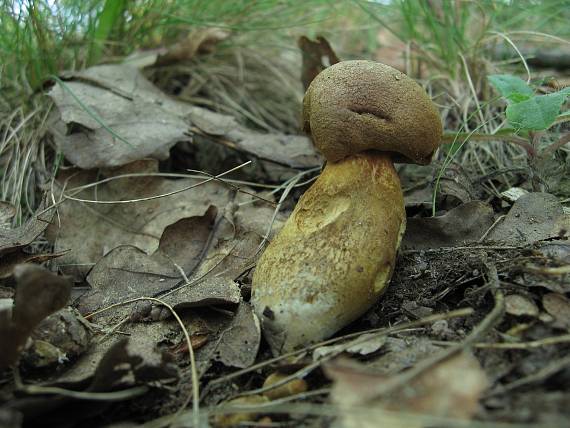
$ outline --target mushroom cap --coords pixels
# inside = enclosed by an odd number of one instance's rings
[[[428,164],[441,139],[442,127],[437,109],[422,87],[406,75],[390,66],[372,61],[358,60],[340,62],[325,69],[313,80],[306,93],[303,102],[303,122],[304,130],[311,134],[314,144],[329,161],[335,162],[348,156],[368,150],[391,152],[394,161],[407,163]]]

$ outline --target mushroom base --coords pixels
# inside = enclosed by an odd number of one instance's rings
[[[352,156],[336,163],[328,163],[319,178],[302,197],[283,228],[261,256],[253,277],[252,302],[256,313],[262,321],[263,332],[275,355],[325,339],[362,315],[375,303],[384,290],[392,275],[397,251],[405,228],[404,202],[399,179],[389,156],[369,153]]]

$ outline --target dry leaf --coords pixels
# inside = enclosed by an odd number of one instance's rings
[[[170,148],[179,141],[191,141],[186,133],[189,128],[189,122],[184,118],[188,111],[187,105],[169,98],[149,82],[136,67],[125,65],[100,65],[78,72],[68,73],[63,87],[61,83],[56,83],[48,94],[56,104],[58,113],[53,116],[52,131],[57,145],[69,161],[83,169],[89,169],[99,167],[114,167],[147,157],[151,157],[162,160],[168,157]]]
[[[58,259],[57,264],[61,271],[72,275],[79,281],[83,280],[88,271],[109,251],[121,245],[131,245],[150,255],[158,249],[160,237],[167,226],[185,218],[204,215],[210,205],[224,207],[232,197],[232,190],[217,182],[208,182],[192,189],[157,199],[125,204],[90,204],[68,200],[57,208],[60,222],[54,222],[48,230],[48,237],[54,244],[55,251],[71,250],[68,254]],[[167,179],[155,176],[125,178],[110,181],[75,195],[75,197],[98,200],[126,200],[144,198],[163,194],[190,187],[204,181],[196,179]],[[96,171],[67,171],[58,175],[60,185],[67,184],[67,188],[88,184],[100,179],[130,173],[155,173],[158,169],[157,162],[148,160],[133,163],[118,169],[102,172],[99,177]]]
[[[529,193],[518,198],[504,219],[487,235],[487,241],[498,241],[513,245],[527,244],[550,238],[570,236],[570,216],[564,213],[562,206],[557,197],[546,193]]]
[[[230,324],[222,332],[219,339],[216,344],[215,356],[215,360],[219,361],[225,365],[230,367],[245,368],[250,366],[254,363],[258,352],[261,339],[261,334],[260,323],[257,317],[253,312],[249,304],[242,302],[239,307]]]
[[[34,265],[18,265],[15,271],[17,284],[15,293],[13,307],[10,303],[11,299],[5,299],[0,310],[0,347],[2,351],[0,355],[0,370],[5,368],[16,362],[28,338],[36,326],[46,317],[64,307],[70,298],[71,283],[69,279],[54,274],[41,267]]]
[[[137,297],[146,296],[153,297],[171,289],[184,282],[181,270],[189,277],[200,261],[202,256],[207,247],[212,227],[216,218],[217,210],[214,206],[210,206],[203,215],[182,219],[173,224],[166,227],[161,237],[158,249],[151,256],[133,246],[120,246],[113,249],[96,264],[87,277],[87,282],[92,286],[92,291],[81,297],[78,303],[78,307],[82,313],[89,313],[110,305]]]
[[[190,331],[209,331],[209,341],[197,353],[196,358],[203,372],[207,370],[213,362],[220,362],[229,367],[245,368],[251,366],[255,361],[258,352],[261,339],[260,323],[248,303],[241,301],[235,313],[228,311],[217,311],[202,309],[190,311],[184,314],[186,320],[190,318]]]
[[[544,308],[548,313],[554,317],[556,327],[567,329],[570,329],[570,300],[562,294],[554,293],[549,293],[544,295],[542,299],[542,304]]]
[[[530,316],[535,317],[539,315],[539,310],[537,306],[533,301],[526,297],[521,295],[516,294],[512,294],[505,297],[505,307],[506,313],[516,316]]]
[[[40,205],[37,211],[27,223],[20,227],[12,229],[0,228],[0,257],[10,253],[28,245],[36,239],[47,227],[53,218],[54,210],[50,209],[46,211],[46,204],[44,200]]]
[[[34,330],[31,335],[32,343],[29,349],[25,350],[21,358],[21,364],[28,368],[42,368],[59,365],[74,360],[86,350],[90,342],[92,334],[90,326],[81,316],[76,310],[69,307],[61,310],[45,318]]]
[[[179,62],[188,61],[198,54],[209,53],[213,52],[216,45],[220,42],[228,38],[230,34],[227,30],[213,27],[199,28],[194,30],[182,41],[169,48],[164,54],[159,54],[155,63],[156,66],[164,66],[174,64]]]
[[[301,78],[305,91],[313,80],[321,71],[330,66],[339,62],[339,59],[326,38],[319,36],[314,41],[302,35],[298,40],[298,45],[302,53],[302,67]]]
[[[241,299],[241,292],[236,282],[228,277],[213,277],[205,279],[197,284],[190,286],[186,286],[169,294],[161,299],[172,306],[177,310],[186,308],[199,307],[214,305],[237,305]]]
[[[306,136],[259,133],[239,125],[233,117],[217,113],[170,98],[150,83],[136,67],[124,64],[95,66],[80,72],[69,73],[63,88],[58,82],[49,93],[59,111],[52,119],[52,130],[56,143],[69,161],[83,169],[90,169],[98,167],[115,167],[148,157],[162,160],[168,157],[170,148],[177,142],[191,141],[194,132],[208,140],[271,162],[291,168],[309,168],[321,165],[321,159]]]
[[[91,376],[74,385],[70,383],[62,384],[67,388],[88,393],[93,392],[108,392],[125,390],[125,397],[117,400],[127,400],[144,394],[147,390],[141,389],[128,389],[137,386],[175,380],[178,376],[177,368],[166,359],[164,355],[151,348],[138,346],[137,337],[133,340],[125,339],[115,342],[112,346],[108,347],[102,357],[90,367]],[[94,401],[90,400],[76,400],[70,397],[41,394],[12,400],[11,407],[23,413],[25,426],[36,424],[38,420],[42,420],[42,426],[69,427],[87,423],[90,419],[106,410],[113,400]],[[64,375],[58,379],[58,383],[50,386],[61,386]]]
[[[322,346],[315,349],[312,355],[313,360],[317,361],[328,355],[337,354],[340,352],[344,352],[351,354],[367,355],[375,352],[382,348],[386,342],[387,338],[386,336],[375,334],[364,334],[349,342],[336,345]]]
[[[199,142],[198,136],[206,137],[211,141],[232,149],[245,153],[261,160],[273,162],[278,165],[296,169],[306,169],[321,166],[322,158],[316,151],[312,143],[308,137],[299,135],[291,135],[276,133],[262,133],[253,131],[240,125],[233,116],[224,115],[200,108],[193,108],[189,115],[194,126],[193,130]]]
[[[64,255],[66,253],[52,254],[29,254],[20,249],[3,256],[0,261],[0,280],[6,280],[13,277],[15,267],[20,264],[33,263],[41,263]]]
[[[403,249],[421,249],[459,246],[478,241],[493,224],[494,216],[493,210],[488,204],[478,201],[472,201],[457,207],[438,217],[418,218],[408,218],[405,234],[401,245]]]
[[[392,427],[411,428],[433,426],[430,417],[468,420],[475,415],[481,395],[488,385],[486,377],[477,360],[467,353],[462,353],[445,360],[425,371],[411,381],[385,395],[379,396],[379,392],[390,382],[391,378],[371,371],[361,364],[348,360],[337,360],[326,367],[326,374],[334,380],[332,400],[342,408],[342,427],[377,427],[378,417],[382,417],[384,425]],[[359,408],[358,412],[352,411],[355,407]],[[382,416],[375,414],[379,410]]]

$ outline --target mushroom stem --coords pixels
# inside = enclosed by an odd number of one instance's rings
[[[256,312],[262,321],[266,338],[275,354],[288,351],[296,347],[324,339],[359,317],[375,303],[389,281],[394,268],[395,258],[405,227],[404,201],[399,179],[389,154],[380,152],[364,152],[336,162],[329,162],[320,176],[301,198],[289,219],[259,260],[253,279],[252,301]]]

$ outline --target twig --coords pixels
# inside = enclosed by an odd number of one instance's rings
[[[570,274],[570,265],[568,265],[557,267],[547,267],[531,265],[527,265],[522,269],[527,272],[540,274],[557,276],[562,275]]]
[[[130,399],[143,395],[149,391],[149,386],[141,385],[122,390],[110,392],[98,392],[78,391],[70,390],[58,387],[49,387],[37,385],[23,385],[18,390],[30,395],[57,395],[76,399],[94,401],[118,401]]]
[[[506,216],[507,215],[500,215],[487,230],[481,237],[477,242],[480,243],[482,243],[487,237],[491,231],[493,231],[496,226],[502,221],[503,221]]]
[[[207,183],[218,179],[223,176],[235,171],[245,166],[249,165],[252,161],[248,161],[222,173],[211,177],[201,182],[159,195],[155,195],[143,198],[123,200],[106,201],[77,198],[66,194],[64,194],[64,198],[78,202],[100,204],[120,204],[135,203],[152,200],[174,195],[197,187]]]
[[[542,381],[548,378],[552,375],[569,366],[570,366],[570,356],[566,356],[552,362],[535,373],[512,382],[497,388],[497,389],[487,394],[488,397],[500,395],[517,388]]]
[[[268,199],[262,197],[254,193],[244,190],[238,186],[235,185],[228,181],[220,179],[219,177],[205,172],[191,169],[186,170],[190,172],[201,173],[206,176],[212,178],[217,181],[239,192],[250,196],[254,198],[265,202],[273,206],[277,205],[275,202]]]
[[[533,341],[508,343],[477,343],[473,344],[473,347],[481,349],[494,349],[517,350],[525,350],[538,348],[555,345],[563,343],[570,343],[570,333],[565,335],[555,336]],[[449,346],[457,344],[459,342],[437,341],[432,341],[435,345]]]
[[[527,248],[524,246],[499,246],[495,245],[489,246],[484,246],[478,245],[476,246],[464,246],[450,247],[430,248],[418,250],[404,250],[400,252],[403,254],[432,253],[445,252],[463,250],[506,250],[521,250]]]

